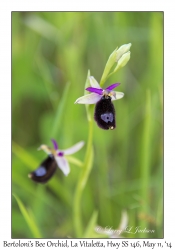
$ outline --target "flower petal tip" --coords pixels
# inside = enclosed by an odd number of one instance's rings
[[[88,94],[78,98],[75,102],[75,103],[80,104],[94,104],[98,102],[101,98],[101,95],[100,95],[96,93],[92,93]]]
[[[122,92],[121,92],[119,97],[117,98],[120,99],[124,97],[124,93]]]
[[[57,142],[53,139],[51,139],[52,142],[55,150],[58,150],[58,146]]]
[[[84,141],[81,141],[77,143],[71,147],[67,149],[63,150],[63,153],[66,155],[70,155],[75,153],[81,149],[84,145],[85,144]]]
[[[85,142],[84,141],[80,141],[79,143],[81,146],[82,148],[85,144]]]
[[[110,91],[119,86],[121,84],[119,83],[115,83],[111,85],[106,88],[105,90],[109,90]]]
[[[73,103],[76,104],[78,103],[78,99]]]
[[[89,80],[91,87],[97,88],[101,89],[101,88],[99,84],[96,79],[92,76],[89,76]]]

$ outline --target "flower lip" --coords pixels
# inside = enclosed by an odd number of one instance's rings
[[[54,174],[57,168],[57,164],[53,156],[49,155],[40,165],[37,169],[30,173],[29,173],[28,177],[34,181],[38,183],[43,183],[43,184],[47,182]]]
[[[100,101],[96,104],[95,109],[94,117],[96,122],[99,127],[106,130],[110,129],[112,130],[116,127],[115,116],[115,111],[114,106],[111,101],[111,97],[107,96],[103,96]]]

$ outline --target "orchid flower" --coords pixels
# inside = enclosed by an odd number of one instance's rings
[[[115,127],[115,110],[113,105],[111,101],[114,101],[120,99],[124,96],[124,93],[120,92],[113,91],[113,89],[120,85],[120,83],[115,83],[111,85],[104,89],[101,88],[99,84],[92,75],[91,77],[90,75],[89,79],[91,87],[86,88],[87,91],[92,92],[79,98],[75,101],[75,104],[96,104],[94,117],[99,127],[103,128],[104,129],[114,129]]]
[[[67,176],[69,174],[70,170],[69,164],[65,157],[63,156],[73,154],[80,150],[84,145],[84,142],[82,141],[79,142],[73,146],[67,149],[63,150],[59,149],[58,146],[57,142],[53,139],[52,138],[53,147],[55,148],[51,148],[46,145],[41,145],[38,149],[38,150],[42,149],[44,151],[48,154],[48,158],[42,162],[40,166],[36,170],[29,174],[29,177],[35,181],[37,182],[41,182],[43,183],[49,180],[55,172],[58,166],[64,174],[65,175]]]

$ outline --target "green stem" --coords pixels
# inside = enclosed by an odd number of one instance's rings
[[[143,139],[141,150],[141,195],[143,202],[142,212],[146,214],[148,213],[150,208],[149,205],[150,204],[149,200],[150,184],[150,158],[151,138],[151,94],[149,90],[147,90],[146,97],[145,117],[143,133]],[[142,220],[139,225],[143,228],[147,227],[148,222],[146,220]],[[141,236],[146,238],[146,233],[145,233]]]
[[[83,233],[82,217],[81,210],[81,200],[82,194],[88,179],[90,172],[92,168],[93,156],[93,149],[92,145],[93,131],[93,120],[90,120],[89,123],[89,131],[88,140],[85,158],[84,165],[78,181],[75,193],[74,200],[74,208],[73,213],[74,211],[74,217],[73,215],[75,229],[76,235],[78,238],[82,237]]]

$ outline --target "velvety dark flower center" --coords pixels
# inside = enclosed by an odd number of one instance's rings
[[[110,129],[114,129],[116,125],[115,122],[115,111],[113,103],[111,101],[111,97],[107,95],[105,96],[103,96],[97,103],[95,107],[95,112],[94,117],[99,127],[106,130]]]

